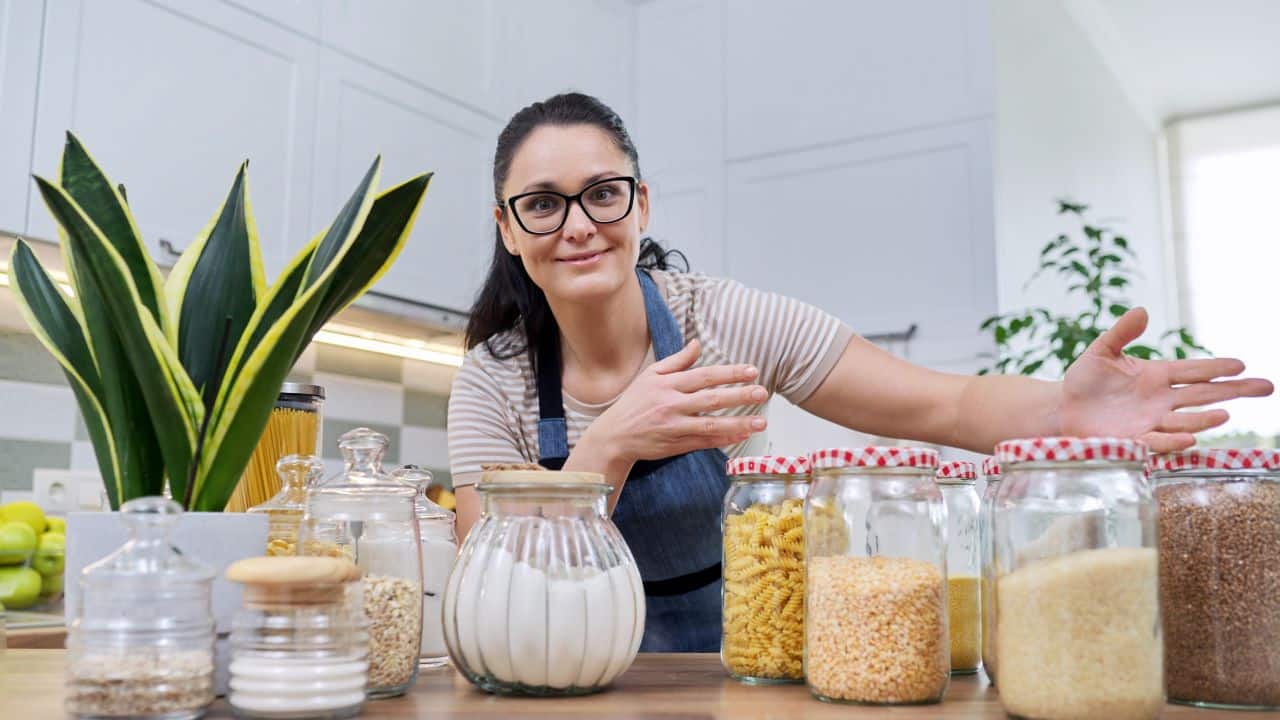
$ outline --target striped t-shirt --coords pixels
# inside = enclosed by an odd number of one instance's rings
[[[752,364],[760,370],[757,380],[770,394],[779,393],[793,403],[800,404],[816,390],[834,366],[854,333],[849,327],[819,309],[790,298],[745,287],[735,281],[696,274],[654,271],[650,272],[681,330],[685,343],[698,338],[702,348],[697,366],[724,364]],[[448,440],[452,475],[455,486],[477,482],[483,464],[537,462],[539,455],[537,431],[539,412],[536,380],[526,351],[506,359],[497,359],[482,342],[468,352],[454,381],[448,409]],[[565,393],[563,398],[569,444],[572,449],[590,423],[614,403],[587,404]],[[747,441],[722,449],[731,457],[761,453],[765,438],[759,433]],[[523,332],[511,330],[494,337],[491,344],[503,354],[509,348],[524,348]],[[732,408],[711,413],[715,415],[765,414],[768,399],[760,405]],[[655,360],[651,346],[645,367]]]

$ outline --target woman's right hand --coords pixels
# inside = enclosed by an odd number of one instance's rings
[[[726,386],[755,381],[759,371],[750,365],[715,365],[693,368],[702,350],[695,339],[678,352],[645,368],[611,406],[592,423],[578,444],[608,466],[629,465],[639,460],[656,460],[697,450],[733,445],[766,428],[767,422],[763,416],[713,416],[715,411],[764,403],[769,395],[765,388],[754,383],[732,388]]]

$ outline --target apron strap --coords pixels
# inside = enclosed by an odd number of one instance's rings
[[[537,358],[536,376],[540,410],[538,433],[540,464],[552,470],[558,470],[562,468],[569,454],[566,423],[562,400],[561,365],[559,342],[559,333],[555,332],[542,339],[536,348]]]

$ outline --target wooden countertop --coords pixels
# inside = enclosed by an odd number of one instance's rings
[[[519,717],[549,718],[574,717],[680,720],[738,718],[798,719],[895,717],[906,718],[1004,718],[997,695],[981,675],[953,679],[945,701],[938,705],[883,708],[825,704],[813,699],[803,685],[750,687],[726,677],[716,654],[643,654],[612,688],[600,694],[579,698],[557,699],[497,697],[478,691],[450,668],[422,674],[406,697],[366,702],[362,718],[492,718]],[[0,663],[0,718],[62,718],[64,650],[9,649]],[[1246,717],[1241,714],[1168,705],[1163,717],[1211,719]],[[220,719],[233,717],[223,701],[219,700],[207,717]],[[1247,718],[1280,717],[1280,713],[1249,713]]]

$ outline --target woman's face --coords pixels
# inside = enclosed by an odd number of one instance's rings
[[[507,251],[519,257],[529,275],[548,297],[568,301],[594,301],[618,291],[633,277],[639,250],[639,240],[649,218],[647,185],[637,184],[632,210],[622,219],[607,224],[593,221],[578,202],[570,202],[563,226],[549,234],[533,234],[522,228],[510,209],[495,208],[495,216]],[[502,192],[503,199],[529,192],[551,190],[571,197],[601,179],[636,175],[634,166],[605,130],[586,124],[565,126],[545,125],[533,130],[514,154]],[[594,189],[582,198],[587,204],[609,202],[609,188]],[[527,226],[535,208],[520,214]]]

